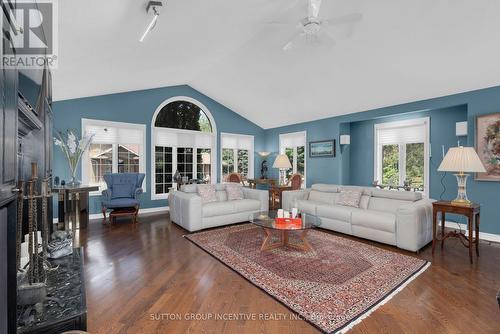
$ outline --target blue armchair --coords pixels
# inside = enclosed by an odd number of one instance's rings
[[[113,173],[104,175],[104,180],[107,186],[106,190],[102,191],[102,211],[104,218],[104,224],[106,221],[106,213],[108,209],[123,209],[127,208],[134,209],[136,210],[131,212],[134,216],[134,223],[136,220],[140,204],[139,197],[142,193],[142,184],[146,174],[140,173]]]

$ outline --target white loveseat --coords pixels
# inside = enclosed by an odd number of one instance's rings
[[[432,240],[432,200],[424,199],[421,193],[413,192],[383,190],[374,188],[332,185],[324,184],[315,184],[309,189],[283,192],[283,208],[289,210],[293,207],[297,207],[301,211],[319,216],[321,220],[321,227],[327,229],[387,244],[394,245],[402,249],[416,252]],[[341,188],[359,188],[362,192],[359,208],[337,205],[337,201]]]
[[[169,193],[169,197],[170,217],[171,221],[192,232],[203,229],[248,221],[251,214],[262,211],[268,211],[269,199],[267,191],[242,187],[244,199],[227,201],[227,194],[225,188],[225,184],[215,184],[217,200],[216,202],[202,203],[201,197],[197,194],[197,184],[183,185],[181,190]]]

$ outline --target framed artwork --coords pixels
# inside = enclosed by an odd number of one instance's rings
[[[481,181],[500,181],[500,113],[478,116],[476,117],[476,130],[475,147],[479,157],[485,166],[486,172],[484,173],[476,173],[475,179]]]
[[[336,141],[337,140],[333,139],[332,140],[328,140],[309,142],[309,157],[313,158],[318,157],[335,157],[336,155]]]

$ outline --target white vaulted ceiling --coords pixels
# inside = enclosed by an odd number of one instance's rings
[[[493,86],[500,84],[500,0],[323,0],[319,17],[328,18],[354,13],[362,14],[362,21],[329,29],[336,40],[335,46],[299,47],[287,52],[282,49],[296,31],[294,27],[265,23],[271,20],[299,20],[306,16],[306,0],[167,0],[162,9],[157,25],[142,44],[139,39],[151,17],[144,12],[147,1],[137,0],[59,0],[59,68],[54,71],[54,99],[58,100],[182,84],[188,84],[264,128],[279,126]]]

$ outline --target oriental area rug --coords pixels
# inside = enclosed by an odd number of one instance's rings
[[[312,230],[308,233],[307,238],[313,250],[307,252],[288,247],[284,247],[261,251],[261,246],[265,236],[261,228],[251,224],[242,224],[190,234],[185,237],[279,301],[301,317],[325,333],[344,333],[387,301],[428,268],[430,262],[327,233],[317,230]],[[291,233],[289,242],[301,242]]]

